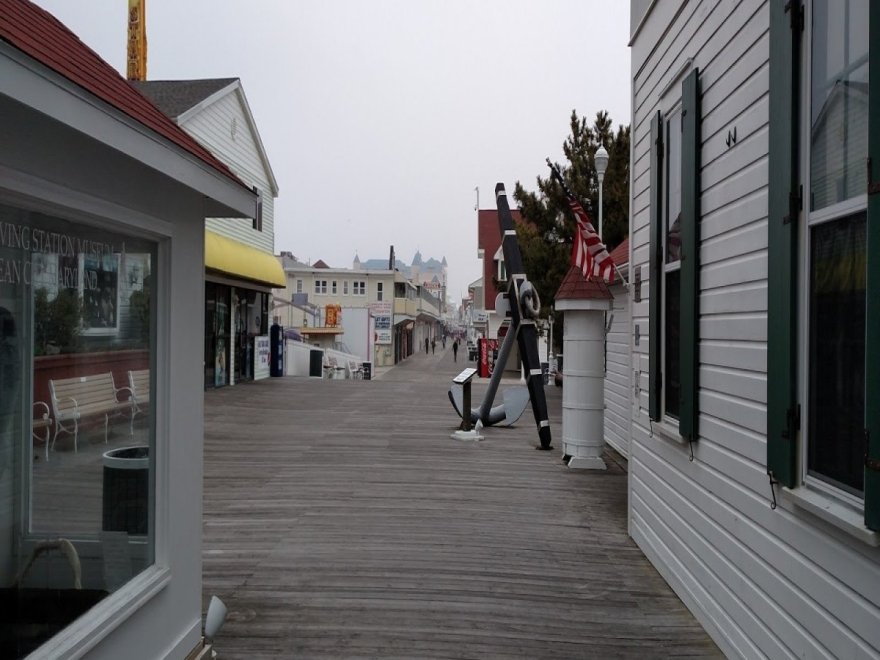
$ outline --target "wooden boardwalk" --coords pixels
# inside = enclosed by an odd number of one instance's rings
[[[437,356],[416,355],[373,381],[273,379],[207,393],[204,496],[204,600],[217,593],[229,606],[229,618],[215,642],[221,658],[599,658],[718,657],[720,652],[626,534],[626,464],[613,452],[606,453],[607,472],[571,472],[561,464],[560,389],[547,387],[556,450],[536,452],[537,438],[530,408],[515,427],[486,429],[484,442],[463,442],[449,438],[458,424],[445,392],[452,377],[467,364],[438,349]],[[486,383],[474,387],[475,406]]]

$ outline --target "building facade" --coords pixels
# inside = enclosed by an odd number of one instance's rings
[[[877,657],[880,653],[880,409],[880,306],[880,200],[874,156],[880,159],[880,113],[868,107],[880,105],[880,7],[869,0],[748,0],[726,3],[633,0],[631,4],[633,96],[630,271],[634,282],[631,328],[633,387],[630,445],[630,534],[729,657]]]
[[[213,388],[268,376],[268,351],[269,307],[272,287],[284,285],[284,276],[274,256],[274,201],[279,189],[240,80],[236,78],[160,81],[131,81],[133,85],[182,128],[206,147],[255,192],[260,201],[251,224],[232,218],[209,218],[206,224],[205,251],[205,349],[204,356],[205,388]]]
[[[204,217],[250,217],[258,197],[224,165],[153,106],[49,13],[26,1],[0,0],[0,231],[0,549],[3,609],[1,657],[178,659],[201,650],[201,488],[203,421],[201,316],[191,312],[204,301]],[[102,481],[102,453],[130,449],[134,455],[111,455],[109,464],[132,460],[138,488],[129,497]],[[80,404],[86,392],[94,403],[88,410]]]
[[[322,260],[312,265],[301,263],[290,252],[283,252],[278,258],[286,275],[287,288],[275,292],[275,308],[282,324],[308,336],[310,328],[326,328],[327,307],[338,307],[342,317],[334,327],[339,338],[352,353],[379,366],[391,366],[404,359],[423,346],[425,338],[439,337],[440,301],[433,294],[411,282],[399,270],[329,268]]]

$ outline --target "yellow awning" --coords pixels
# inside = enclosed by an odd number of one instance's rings
[[[242,278],[273,287],[286,287],[286,278],[283,268],[274,255],[263,252],[255,248],[206,230],[205,235],[205,268],[233,276]]]

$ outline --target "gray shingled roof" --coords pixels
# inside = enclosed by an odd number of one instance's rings
[[[178,117],[210,96],[238,80],[237,78],[151,81],[129,81],[133,86],[144,95],[160,110],[167,116],[173,119]]]

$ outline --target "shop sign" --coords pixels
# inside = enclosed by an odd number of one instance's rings
[[[255,344],[254,380],[268,378],[270,374],[270,339],[268,335],[263,336],[258,336],[254,338]]]

